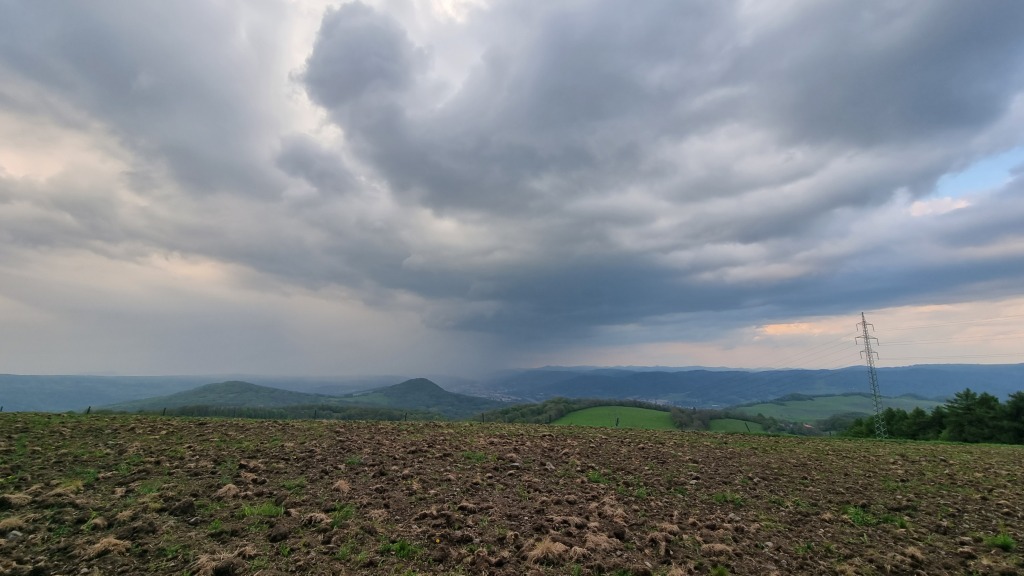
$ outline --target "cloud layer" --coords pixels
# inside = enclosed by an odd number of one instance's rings
[[[761,324],[903,306],[994,300],[1013,296],[1024,278],[1024,186],[1019,177],[956,200],[933,195],[939,178],[1024,144],[1024,4],[998,1],[981,7],[957,2],[628,2],[348,3],[313,11],[301,2],[92,3],[88,6],[0,1],[0,307],[19,321],[2,337],[22,354],[4,361],[37,372],[47,361],[24,362],[49,341],[63,342],[68,365],[138,371],[273,370],[275,349],[282,371],[382,371],[479,367],[557,357],[557,350],[710,342]],[[109,344],[77,353],[83,325]],[[225,355],[188,366],[189,355],[217,343]],[[347,354],[312,344],[323,339],[360,343]],[[162,305],[175,310],[166,331],[152,331]],[[112,354],[121,346],[139,360],[122,369]],[[125,284],[146,287],[125,301]]]

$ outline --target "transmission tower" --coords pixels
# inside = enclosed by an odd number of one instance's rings
[[[874,420],[876,437],[884,440],[887,436],[887,431],[882,416],[882,409],[876,369],[874,360],[878,353],[872,350],[871,341],[878,342],[877,338],[870,336],[868,328],[870,325],[873,332],[874,325],[867,323],[863,311],[862,314],[862,321],[856,325],[862,331],[862,335],[855,338],[855,341],[863,339],[864,349],[861,354],[866,360],[869,371],[869,379],[875,414]]]

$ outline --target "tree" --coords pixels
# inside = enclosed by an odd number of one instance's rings
[[[946,439],[965,442],[988,442],[997,441],[1001,438],[1000,406],[998,398],[988,393],[977,394],[968,388],[958,393],[947,403],[945,420],[946,428]]]
[[[1007,442],[1018,444],[1024,444],[1024,391],[1019,391],[1010,395],[1007,401],[1002,408],[1002,419],[1005,424],[1005,437]]]
[[[942,431],[941,427],[935,428],[935,418],[920,407],[915,407],[907,416],[904,426],[904,437],[919,440],[933,440],[939,438]]]

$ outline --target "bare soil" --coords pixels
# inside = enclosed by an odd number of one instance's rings
[[[36,575],[177,574],[207,575],[278,574],[607,574],[624,575],[739,574],[1024,574],[1021,549],[1007,542],[1024,543],[1024,495],[1021,447],[985,446],[471,423],[352,423],[21,414],[0,414],[0,574]]]

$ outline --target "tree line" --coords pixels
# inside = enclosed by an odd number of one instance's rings
[[[672,407],[671,412],[672,420],[676,427],[683,430],[693,430],[698,431],[709,430],[711,421],[719,419],[734,419],[755,422],[761,425],[767,433],[780,433],[804,435],[811,435],[815,432],[799,424],[770,417],[761,414],[753,415],[741,411],[728,409],[710,409],[684,408]]]
[[[671,411],[670,407],[653,403],[633,400],[593,399],[573,399],[561,397],[556,397],[540,403],[519,405],[483,413],[478,416],[477,420],[487,422],[548,424],[572,412],[588,408],[600,406],[621,406],[641,408],[667,412]]]
[[[1011,394],[1006,402],[1000,402],[999,398],[989,393],[977,393],[968,388],[955,394],[952,399],[928,412],[918,407],[909,412],[902,409],[887,408],[880,414],[890,437],[919,440],[942,440],[959,442],[1024,444],[1024,390]],[[855,420],[844,434],[855,437],[874,437],[875,416]]]

